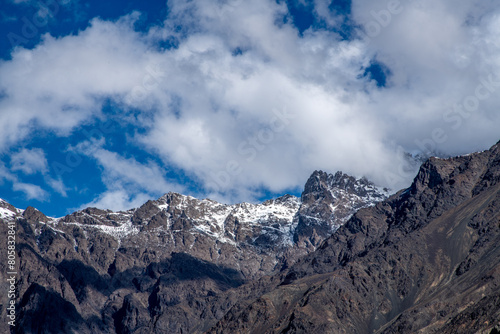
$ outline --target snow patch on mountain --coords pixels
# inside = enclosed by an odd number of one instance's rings
[[[77,226],[89,230],[96,230],[102,232],[111,236],[120,242],[123,239],[130,235],[135,235],[139,233],[140,229],[133,225],[131,221],[128,221],[118,226],[100,225],[89,225],[85,224],[77,223],[64,222],[63,224]]]
[[[113,237],[120,245],[124,239],[139,234],[144,235],[145,240],[158,240],[164,235],[169,235],[170,240],[175,243],[174,236],[181,233],[201,234],[210,238],[211,242],[227,244],[240,248],[242,242],[257,247],[271,247],[286,248],[293,245],[297,240],[297,229],[301,228],[304,233],[309,233],[307,226],[328,226],[329,233],[333,233],[339,226],[346,222],[353,213],[363,207],[371,206],[389,196],[389,190],[377,187],[364,178],[357,179],[341,172],[332,175],[317,170],[310,177],[300,198],[291,195],[287,195],[258,204],[246,203],[227,205],[208,199],[200,199],[176,193],[168,193],[156,200],[147,202],[143,207],[122,212],[92,208],[81,210],[62,218],[49,218],[44,224],[59,234],[69,230],[63,226],[75,226],[82,229],[86,238],[89,233],[103,233]],[[13,219],[24,211],[17,209],[0,199],[0,218]],[[154,216],[159,217],[152,226]],[[76,242],[74,246],[78,250]]]
[[[4,200],[0,198],[0,219],[9,220],[9,221],[20,215],[24,212],[24,210],[18,209],[13,206]]]

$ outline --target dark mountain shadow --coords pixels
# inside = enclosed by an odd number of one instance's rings
[[[221,266],[202,260],[185,253],[174,253],[170,255],[172,257],[160,262],[152,262],[146,268],[134,267],[121,272],[114,272],[111,281],[111,289],[127,288],[132,285],[139,291],[144,292],[150,290],[154,284],[160,283],[168,286],[180,281],[207,279],[213,280],[222,291],[242,285],[245,281],[242,274],[238,271],[229,267]]]
[[[241,273],[234,269],[214,264],[207,261],[204,261],[185,253],[172,253],[171,258],[165,260],[161,262],[154,262],[149,264],[146,268],[134,267],[121,272],[114,273],[113,277],[106,275],[101,275],[93,268],[78,260],[65,260],[56,266],[59,271],[66,279],[74,291],[79,302],[84,301],[87,296],[86,287],[90,287],[108,296],[116,289],[125,288],[132,288],[143,292],[150,289],[156,282],[166,286],[174,284],[176,282],[190,280],[210,279],[216,283],[218,288],[222,291],[242,285],[245,281]]]
[[[90,333],[86,325],[84,320],[78,312],[74,305],[62,298],[58,293],[49,290],[44,287],[34,283],[28,289],[24,295],[18,307],[19,312],[18,317],[19,321],[15,327],[14,333],[19,334],[38,333],[42,334],[49,333]]]
[[[85,288],[89,286],[107,296],[111,293],[110,284],[110,277],[106,275],[101,276],[95,269],[78,260],[64,260],[56,266],[59,271],[66,279],[72,288],[77,298],[80,303],[87,298],[87,292]]]
[[[130,290],[131,294],[125,297],[123,304],[119,309],[109,310],[115,323],[116,330],[124,332],[129,327],[131,322],[137,323],[136,326],[146,326],[154,309],[174,306],[186,299],[192,300],[209,295],[214,296],[223,291],[241,286],[245,281],[241,273],[234,269],[217,265],[194,257],[184,253],[172,253],[170,258],[160,262],[151,263],[146,267],[134,267],[122,272],[114,272],[112,276],[108,274],[100,274],[92,267],[79,260],[65,260],[55,266],[72,288],[81,308],[87,299],[89,288],[97,291],[108,297],[116,290],[125,288]],[[92,332],[91,327],[101,328],[104,324],[103,319],[84,319],[73,304],[65,299],[58,293],[35,283],[27,290],[18,306],[20,326],[15,333],[68,333],[72,332],[85,333]],[[188,287],[189,291],[177,291],[179,301],[169,304],[160,291],[167,292],[168,296],[176,291],[177,283],[181,286]],[[146,309],[136,298],[135,292],[146,292],[150,294]],[[206,281],[210,288],[204,288],[204,282],[199,288],[194,288],[201,281]],[[27,244],[23,246],[33,251]],[[43,261],[49,266],[49,261]]]
[[[172,257],[168,260],[157,263],[152,263],[146,267],[144,274],[152,278],[162,278],[162,283],[166,285],[172,284],[177,280],[187,280],[210,279],[214,281],[222,291],[242,285],[245,282],[241,273],[234,269],[214,264],[207,261],[201,260],[185,253],[172,253]],[[164,279],[166,275],[170,278],[175,278],[175,280]]]

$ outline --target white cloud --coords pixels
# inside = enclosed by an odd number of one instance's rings
[[[43,152],[36,149],[32,150],[22,150],[11,157],[11,161],[13,165],[9,170],[3,163],[0,162],[0,185],[4,186],[7,184],[12,186],[12,190],[16,192],[23,192],[27,200],[49,201],[49,194],[38,185],[24,182],[22,182],[18,176],[10,170],[20,170],[27,174],[32,174],[38,172],[46,171],[46,161]],[[40,160],[33,160],[34,157],[42,159]]]
[[[453,154],[484,149],[498,140],[500,95],[495,82],[500,78],[500,10],[494,1],[401,1],[396,10],[385,1],[353,0],[352,17],[358,24],[379,29],[363,40],[342,41],[337,34],[324,30],[307,30],[301,38],[291,24],[280,24],[287,5],[266,0],[213,2],[201,0],[185,1],[169,1],[170,15],[164,27],[154,27],[147,35],[135,32],[132,24],[138,14],[134,13],[114,23],[93,19],[91,27],[75,35],[56,39],[47,35],[34,50],[17,49],[12,60],[0,64],[0,90],[6,94],[0,101],[0,151],[28,137],[37,126],[64,136],[96,117],[104,117],[101,112],[103,98],[110,97],[124,110],[123,118],[141,130],[132,140],[160,158],[165,165],[180,168],[200,182],[208,194],[231,201],[249,200],[258,195],[261,188],[277,192],[300,187],[314,169],[340,170],[360,176],[365,175],[382,185],[398,188],[408,185],[413,175],[406,171],[401,149],[413,152],[432,150]],[[109,190],[92,203],[98,205],[127,206],[148,194],[185,189],[165,178],[163,168],[154,163],[142,163],[98,146],[85,152],[103,168],[103,181]],[[366,67],[375,60],[386,65],[391,72],[387,88],[380,88],[363,76]],[[155,43],[173,36],[179,40],[179,47],[165,50],[154,47]],[[491,80],[489,96],[476,98],[479,85],[485,80]],[[324,0],[316,0],[316,14],[326,18],[329,14]],[[291,116],[278,123],[276,112]],[[329,17],[328,24],[337,25],[336,17]],[[454,110],[456,103],[466,106]]]
[[[0,184],[1,184],[5,181],[9,181],[11,182],[15,180],[16,178],[2,162],[0,162]]]
[[[494,106],[500,103],[499,95],[494,92],[471,112],[467,112],[470,116],[463,117],[460,126],[455,127],[458,122],[447,121],[450,117],[449,110],[457,103],[463,105],[467,98],[475,95],[478,85],[491,74],[498,76],[500,72],[498,57],[499,46],[492,28],[499,19],[499,8],[493,1],[474,1],[462,2],[442,1],[438,2],[422,1],[401,1],[400,13],[391,16],[390,23],[384,27],[380,25],[380,33],[369,40],[369,48],[380,60],[389,66],[393,74],[391,80],[392,88],[371,93],[373,112],[383,117],[387,127],[386,136],[390,134],[394,140],[409,149],[420,149],[415,140],[427,141],[432,137],[431,132],[436,129],[442,129],[445,133],[446,140],[439,143],[434,141],[436,148],[447,153],[454,154],[485,148],[494,143],[499,134],[497,130],[500,120]],[[367,25],[377,21],[373,13],[387,12],[387,2],[358,0],[353,2],[353,17],[361,24]],[[459,117],[456,111],[452,117]],[[484,120],[491,120],[488,126]]]
[[[165,171],[155,163],[150,161],[144,164],[139,163],[135,158],[124,158],[117,153],[101,148],[104,144],[104,140],[100,141],[90,141],[84,142],[74,148],[78,152],[86,155],[96,160],[97,164],[104,170],[102,175],[104,183],[112,187],[129,184],[149,192],[162,194],[166,191],[171,190],[182,190],[180,186],[168,183],[165,179]]]
[[[64,197],[68,197],[67,192],[69,190],[65,185],[62,179],[61,178],[55,179],[48,176],[46,176],[45,181],[51,188],[53,190],[57,193]]]
[[[4,150],[14,143],[27,137],[36,128],[48,129],[60,135],[67,135],[76,127],[100,114],[103,98],[110,96],[114,97],[129,91],[136,83],[142,81],[143,73],[142,59],[146,48],[139,35],[131,30],[131,22],[136,15],[132,15],[114,23],[101,21],[96,19],[92,21],[92,26],[77,36],[69,36],[57,39],[45,34],[42,43],[32,50],[18,48],[12,55],[13,60],[0,63],[0,89],[4,96],[0,101],[0,125],[1,129],[0,148]]]
[[[342,169],[352,173],[376,176],[372,169],[387,170],[395,154],[382,145],[378,117],[363,106],[370,99],[364,92],[366,81],[357,79],[363,74],[362,67],[368,65],[370,58],[365,45],[359,42],[339,42],[336,34],[325,32],[307,33],[303,39],[298,38],[297,31],[288,26],[278,27],[274,24],[277,16],[283,12],[282,7],[270,2],[263,1],[268,7],[257,19],[247,14],[252,5],[246,2],[232,11],[219,11],[217,22],[196,16],[197,27],[201,32],[186,39],[179,49],[166,57],[163,67],[167,77],[176,79],[161,84],[181,100],[181,114],[158,113],[152,130],[143,136],[142,141],[161,155],[166,162],[194,172],[205,184],[223,192],[230,192],[233,200],[245,198],[248,190],[263,185],[273,191],[302,186],[309,173],[316,168],[331,170]],[[252,144],[274,117],[274,109],[285,110],[293,116],[281,131],[272,133],[272,139]],[[187,58],[191,65],[183,76],[174,70],[180,67],[169,63],[181,56],[183,65]],[[194,1],[190,4],[199,10],[194,13],[209,12],[209,4]],[[226,167],[233,162],[238,163],[240,173],[230,173]],[[235,57],[230,54],[238,46],[247,52]],[[387,181],[378,175],[378,182]]]
[[[40,148],[28,149],[24,148],[10,155],[10,172],[20,172],[25,175],[42,174],[44,182],[53,190],[64,197],[67,197],[67,191],[68,189],[61,178],[56,179],[52,178],[49,174],[48,162],[44,151]],[[4,177],[13,182],[13,190],[25,192],[29,198],[44,199],[45,201],[48,193],[47,193],[38,186],[26,185],[21,182],[22,177],[8,172],[9,177]]]
[[[24,148],[17,152],[11,155],[11,171],[20,171],[28,175],[39,173],[46,173],[48,166],[47,160],[43,150],[39,148],[35,148],[30,150]]]
[[[127,158],[120,156],[117,152],[112,152],[103,148],[104,140],[81,142],[74,150],[95,160],[102,170],[101,178],[107,190],[92,201],[81,207],[91,206],[116,210],[123,210],[139,206],[152,197],[158,197],[169,191],[184,192],[185,188],[180,185],[166,181],[166,171],[153,162],[140,163],[134,158]]]
[[[28,200],[35,199],[39,201],[47,201],[49,196],[47,192],[43,190],[40,186],[32,184],[25,183],[19,182],[15,182],[13,185],[13,190],[16,191],[20,191],[25,193],[26,197]]]
[[[89,207],[95,207],[103,209],[109,209],[115,211],[120,211],[139,207],[152,197],[148,194],[142,193],[138,193],[132,196],[131,196],[130,192],[123,189],[116,189],[107,191],[99,196],[98,198],[91,202],[85,204],[76,209],[83,209]]]

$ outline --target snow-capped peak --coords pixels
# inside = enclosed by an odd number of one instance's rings
[[[4,200],[0,198],[0,217],[1,219],[10,220],[22,214],[23,210],[16,208],[15,207]]]

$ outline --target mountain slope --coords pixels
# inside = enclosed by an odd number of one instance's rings
[[[228,205],[169,192],[155,201],[149,201],[139,208],[121,212],[88,208],[58,219],[48,217],[32,207],[22,210],[16,209],[4,201],[0,202],[0,234],[6,235],[7,223],[15,222],[17,228],[18,282],[18,302],[19,326],[15,327],[14,333],[47,333],[75,331],[79,333],[200,333],[210,328],[243,296],[264,292],[269,284],[267,276],[293,264],[300,257],[312,251],[359,208],[373,205],[387,196],[387,190],[380,190],[364,179],[356,179],[339,172],[333,176],[323,172],[315,172],[308,181],[301,199],[288,195],[256,205],[247,203]],[[52,305],[65,312],[45,312]],[[1,301],[1,314],[5,312],[6,301],[4,296]],[[1,276],[5,271],[4,264],[0,264]]]
[[[315,251],[304,257],[277,278],[274,285],[269,285],[265,293],[235,305],[209,333],[443,333],[497,333],[500,328],[500,173],[500,142],[488,151],[445,160],[432,158],[423,164],[411,187],[372,207],[358,211],[353,217]]]

